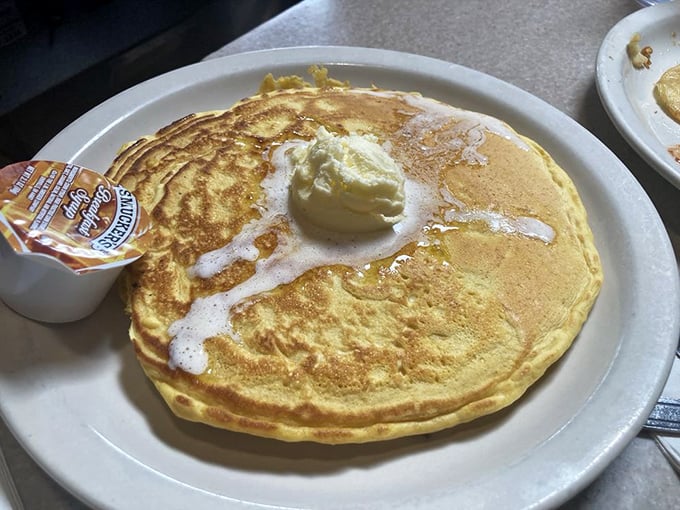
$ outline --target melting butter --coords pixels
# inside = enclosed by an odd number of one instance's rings
[[[295,171],[295,158],[290,153],[309,146],[309,140],[292,140],[266,154],[275,169],[261,183],[263,194],[253,206],[261,215],[251,221],[224,247],[202,255],[189,271],[192,277],[210,278],[238,260],[255,261],[254,275],[227,291],[196,299],[187,315],[170,325],[169,366],[195,374],[204,373],[208,364],[208,358],[203,346],[204,339],[226,334],[239,343],[240,338],[232,323],[233,314],[252,303],[257,296],[289,283],[309,270],[320,266],[340,264],[355,268],[370,267],[371,262],[394,254],[413,241],[421,246],[438,243],[431,234],[456,229],[455,223],[484,222],[490,231],[505,235],[519,235],[549,243],[554,239],[553,228],[535,218],[506,216],[499,212],[469,209],[446,189],[439,189],[439,182],[424,182],[408,177],[403,178],[403,211],[399,214],[400,220],[383,229],[370,232],[331,232],[309,222],[305,217],[291,214],[289,187]],[[406,96],[408,102],[420,110],[403,126],[404,133],[417,142],[433,131],[442,132],[443,136],[436,145],[423,145],[421,150],[455,154],[458,162],[482,165],[487,163],[486,157],[478,151],[485,141],[486,132],[494,133],[511,141],[524,150],[529,150],[528,145],[502,121],[480,114],[459,109],[418,96]],[[254,245],[255,239],[266,233],[274,233],[277,238],[276,247],[269,256],[263,257]],[[389,269],[396,272],[408,256],[402,255],[395,258]],[[389,92],[365,91],[370,94],[389,94]],[[383,148],[388,154],[391,148],[387,144]]]
[[[517,234],[528,238],[540,240],[547,244],[553,241],[555,234],[554,230],[547,224],[535,218],[523,216],[513,217],[497,212],[486,210],[476,210],[468,208],[464,203],[452,196],[448,190],[442,189],[442,197],[451,207],[444,213],[444,220],[449,223],[454,222],[462,223],[479,222],[485,223],[491,231],[506,234]]]
[[[356,267],[393,254],[407,244],[423,237],[423,227],[436,215],[439,204],[434,190],[426,184],[407,179],[404,184],[405,201],[404,220],[386,230],[364,233],[344,233],[336,232],[329,236],[329,232],[290,214],[288,204],[288,186],[294,169],[286,152],[306,142],[295,141],[286,143],[274,151],[271,158],[276,169],[262,181],[263,196],[255,205],[262,215],[248,223],[230,244],[201,256],[189,273],[202,278],[209,278],[240,258],[252,261],[255,238],[274,229],[277,236],[277,246],[269,257],[256,259],[255,275],[227,291],[194,300],[188,314],[171,325],[168,331],[172,337],[169,366],[196,374],[202,373],[207,367],[207,356],[201,345],[205,339],[225,333],[239,342],[238,333],[233,329],[231,321],[232,314],[247,303],[250,298],[291,282],[310,269],[324,265],[339,264]],[[279,228],[283,221],[288,228]],[[249,249],[237,250],[245,245]]]
[[[322,127],[317,131],[316,138],[293,149],[290,156],[293,166],[293,173],[290,189],[292,201],[308,220],[321,227],[340,232],[366,232],[387,228],[403,219],[404,203],[404,174],[402,169],[379,144],[376,136],[353,134],[342,136],[334,135]]]

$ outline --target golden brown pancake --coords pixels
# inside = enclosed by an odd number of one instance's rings
[[[513,403],[568,349],[589,313],[602,281],[600,262],[581,201],[569,177],[543,149],[499,121],[403,92],[305,86],[267,92],[242,100],[228,110],[192,114],[124,148],[107,174],[133,191],[152,216],[155,226],[153,245],[124,275],[124,293],[131,320],[130,334],[141,366],[176,415],[218,427],[281,440],[332,443],[368,442],[436,431],[492,413]],[[431,217],[404,243],[378,257],[361,261],[363,237],[338,246],[338,253],[357,255],[358,263],[328,263],[308,268],[288,244],[296,237],[293,216],[284,215],[266,224],[262,203],[266,180],[280,176],[286,143],[313,139],[320,125],[335,134],[368,133],[376,136],[418,189],[431,189]],[[220,326],[192,352],[206,354],[205,366],[193,374],[170,357],[172,339],[202,305],[202,313],[192,324],[215,320]],[[194,264],[215,249],[229,259],[214,276],[197,276]],[[305,270],[271,289],[260,282],[294,266]],[[244,288],[265,289],[242,297],[224,309],[224,298]],[[264,228],[242,241],[250,226],[264,224]]]

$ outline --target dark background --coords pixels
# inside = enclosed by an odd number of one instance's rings
[[[121,91],[158,74],[199,61],[208,54],[296,3],[298,0],[60,0],[49,2],[30,0],[0,0],[0,165],[29,159],[48,141],[71,122],[98,104]]]

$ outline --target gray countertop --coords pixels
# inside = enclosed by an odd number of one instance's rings
[[[595,84],[595,61],[600,44],[611,27],[621,19],[639,8],[634,0],[587,1],[583,0],[467,0],[306,0],[208,56],[212,58],[252,50],[301,45],[339,45],[383,48],[430,56],[463,65],[507,81],[541,98],[573,118],[593,133],[618,156],[640,182],[654,202],[678,251],[680,235],[680,190],[674,189],[633,151],[615,129],[600,103]],[[564,506],[569,509],[611,508],[624,509],[665,509],[677,507],[680,501],[680,480],[650,437],[640,434],[593,483]],[[0,441],[17,480],[18,487],[28,509],[74,509],[83,507],[39,469],[0,423]]]

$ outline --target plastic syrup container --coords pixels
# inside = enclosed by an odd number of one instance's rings
[[[143,255],[151,224],[149,216],[131,192],[96,172],[74,164],[51,161],[29,161],[12,164],[0,169],[0,299],[16,312],[31,319],[48,322],[66,322],[81,319],[94,311],[103,299],[124,267]]]

